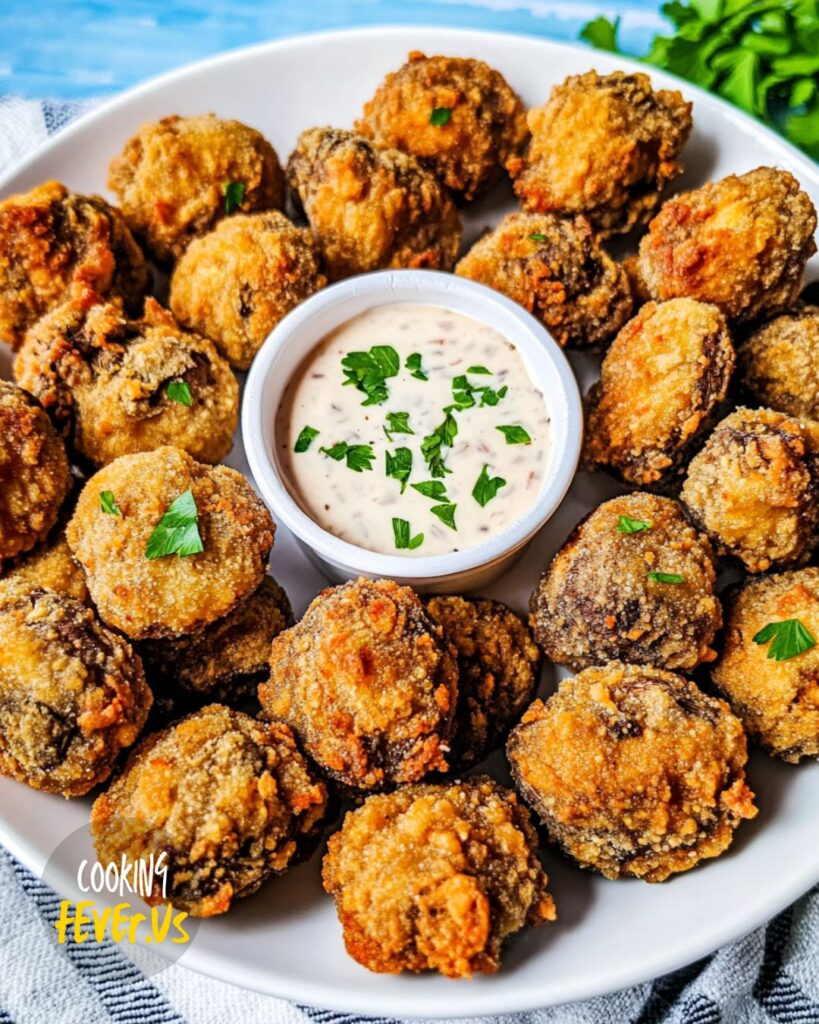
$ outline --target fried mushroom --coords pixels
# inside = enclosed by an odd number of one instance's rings
[[[3,579],[21,584],[29,589],[44,588],[72,598],[86,604],[89,598],[84,572],[73,556],[66,540],[64,529],[59,529],[56,533],[30,552],[14,561],[3,575]]]
[[[819,420],[819,306],[801,306],[769,321],[748,336],[738,350],[741,383],[759,404],[791,416]]]

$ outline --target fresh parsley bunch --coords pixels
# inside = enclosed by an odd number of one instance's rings
[[[676,28],[675,36],[655,36],[648,53],[639,59],[712,91],[767,122],[813,157],[819,159],[819,0],[691,0],[687,4],[673,0],[660,9]],[[585,25],[580,37],[598,48],[622,54],[617,41],[619,17],[613,22],[601,16]]]

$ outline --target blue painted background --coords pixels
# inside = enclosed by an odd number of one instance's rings
[[[0,93],[15,93],[31,97],[78,98],[112,93],[165,70],[227,49],[305,32],[373,24],[425,24],[501,30],[575,40],[582,24],[599,13],[622,16],[621,41],[628,50],[642,51],[651,34],[665,24],[658,13],[660,0],[624,0],[614,3],[603,0],[359,0],[113,0],[0,0]]]

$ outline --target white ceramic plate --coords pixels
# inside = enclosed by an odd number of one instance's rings
[[[763,922],[819,880],[819,763],[790,768],[756,754],[750,766],[750,782],[759,795],[759,818],[740,827],[734,847],[725,856],[657,887],[637,881],[610,882],[576,870],[548,849],[543,853],[559,912],[559,923],[525,931],[509,944],[500,974],[459,983],[435,976],[401,977],[371,975],[346,956],[333,906],[319,886],[319,859],[265,885],[258,895],[237,905],[226,917],[204,922],[182,963],[235,984],[315,1005],[364,1014],[430,1017],[480,1015],[526,1010],[597,995],[642,981],[694,960]],[[298,38],[234,53],[171,74],[136,89],[79,121],[0,182],[0,194],[26,189],[50,176],[78,190],[104,190],[107,164],[140,122],[172,113],[192,114],[207,111],[244,120],[262,130],[285,159],[301,129],[316,124],[349,125],[384,73],[400,64],[410,49],[482,58],[502,71],[528,104],[542,103],[553,83],[594,66],[603,71],[636,66],[597,52],[534,39],[468,31],[389,28]],[[768,162],[790,168],[819,206],[818,166],[741,113],[688,85],[652,72],[656,84],[682,88],[694,102],[695,131],[685,153],[687,185]],[[40,871],[60,840],[87,822],[89,802],[44,795],[7,780],[0,780],[0,839],[32,869]],[[523,610],[541,569],[581,515],[617,489],[607,478],[579,476],[564,503],[522,560],[490,593]],[[272,556],[272,572],[286,586],[298,614],[325,582],[282,528]],[[469,237],[499,216],[504,199],[482,201],[468,220]],[[592,359],[573,360],[585,386],[593,374]],[[229,462],[245,469],[239,441]],[[67,894],[74,888],[68,875],[61,883]]]

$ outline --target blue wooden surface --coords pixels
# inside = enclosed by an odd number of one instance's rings
[[[162,71],[227,49],[305,32],[373,24],[424,24],[501,30],[575,40],[582,23],[599,13],[622,16],[621,40],[627,49],[642,50],[649,35],[665,24],[658,13],[660,0],[499,0],[255,0],[9,0],[0,0],[0,93],[15,93],[31,97],[80,98],[115,92]]]

